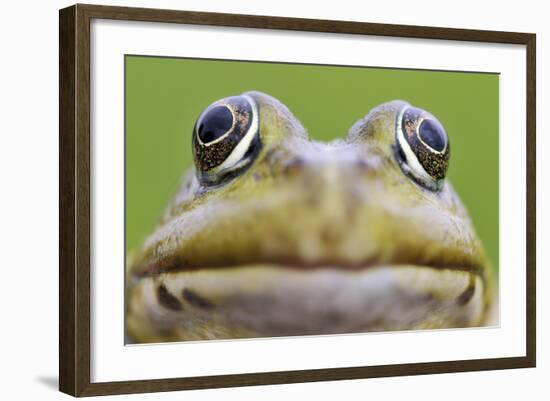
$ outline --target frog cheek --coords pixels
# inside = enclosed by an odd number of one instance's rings
[[[250,165],[258,153],[261,146],[259,131],[260,125],[258,107],[255,101],[249,95],[242,95],[222,99],[212,104],[199,116],[193,131],[193,155],[199,181],[205,185],[218,184],[224,180],[237,175]]]
[[[436,191],[441,189],[448,167],[450,155],[450,147],[448,137],[441,123],[427,112],[410,106],[405,106],[398,115],[396,121],[395,147],[397,160],[404,173],[417,183],[428,189]]]

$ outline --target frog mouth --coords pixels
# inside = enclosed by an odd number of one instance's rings
[[[132,280],[127,321],[129,338],[134,342],[155,342],[336,334],[425,329],[460,328],[484,325],[488,307],[486,282],[482,265],[447,266],[443,263],[420,264],[410,263],[383,263],[374,258],[363,264],[341,263],[309,263],[286,260],[284,264],[264,262],[232,265],[186,266],[160,263],[141,270]]]
[[[474,263],[466,257],[462,263],[452,263],[439,259],[407,262],[405,256],[401,255],[392,260],[384,260],[380,257],[374,257],[362,262],[354,262],[342,260],[306,261],[300,258],[265,258],[238,263],[183,264],[171,259],[163,260],[139,266],[132,275],[134,284],[144,280],[160,283],[176,283],[182,280],[186,282],[185,288],[175,290],[175,294],[186,294],[192,304],[194,298],[205,304],[216,305],[211,299],[214,294],[225,294],[224,296],[238,297],[238,294],[254,292],[254,289],[264,293],[283,288],[294,288],[295,292],[307,293],[308,286],[312,286],[317,280],[325,281],[328,276],[334,277],[333,287],[344,286],[339,290],[352,292],[359,290],[350,283],[357,278],[368,278],[369,285],[382,277],[393,277],[397,286],[402,289],[409,285],[409,291],[416,286],[417,290],[423,297],[430,298],[436,293],[440,299],[454,300],[459,304],[466,304],[476,291],[482,293],[487,284],[487,271],[484,265]],[[193,283],[194,288],[188,288],[187,283]],[[368,293],[374,292],[369,288]],[[395,288],[390,292],[396,292]]]
[[[464,303],[472,294],[476,287],[485,287],[487,283],[486,270],[482,265],[469,264],[465,263],[458,266],[445,264],[445,262],[411,263],[381,261],[376,258],[372,259],[362,263],[338,262],[319,262],[315,263],[289,259],[285,260],[252,262],[243,264],[214,264],[203,266],[195,265],[153,264],[141,269],[133,275],[134,282],[145,279],[176,282],[184,277],[187,282],[204,279],[215,287],[232,287],[227,283],[237,283],[234,293],[238,293],[238,288],[242,287],[253,288],[255,282],[259,283],[258,288],[267,285],[286,287],[296,287],[296,283],[301,282],[307,284],[303,277],[316,277],[331,274],[335,277],[341,278],[368,277],[371,272],[375,277],[381,270],[391,272],[403,285],[408,284],[427,287],[421,290],[427,294],[438,293],[450,283],[452,289],[443,291],[448,298],[456,298],[458,303]],[[206,288],[199,293],[212,293],[212,288]],[[186,293],[198,293],[187,289]],[[433,285],[431,289],[426,288]]]
[[[373,265],[363,269],[343,269],[339,266],[329,266],[301,269],[294,267],[259,264],[210,269],[176,270],[143,277],[134,284],[128,324],[136,342],[156,342],[155,336],[141,337],[142,333],[152,333],[141,326],[144,321],[151,322],[156,329],[163,333],[161,341],[199,340],[207,338],[243,338],[330,334],[478,326],[482,324],[486,306],[484,295],[486,287],[481,275],[464,269],[447,269],[413,265]],[[203,333],[208,326],[208,334]]]
[[[297,257],[293,258],[267,257],[236,262],[201,263],[183,262],[178,258],[174,259],[170,258],[153,262],[138,265],[133,270],[135,278],[148,277],[166,273],[190,272],[204,270],[220,271],[222,270],[243,268],[247,266],[256,266],[261,265],[290,270],[310,271],[330,267],[341,270],[350,271],[361,271],[382,266],[415,266],[426,269],[460,271],[474,274],[479,276],[484,280],[485,268],[482,264],[476,263],[467,258],[458,263],[456,261],[450,262],[442,259],[424,260],[416,260],[398,254],[395,258],[386,259],[375,256],[363,261],[355,262],[347,260],[321,260],[307,261]]]

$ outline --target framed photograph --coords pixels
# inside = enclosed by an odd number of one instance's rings
[[[536,361],[535,266],[535,34],[86,5],[75,5],[60,11],[60,391],[76,396],[83,396],[532,367]]]

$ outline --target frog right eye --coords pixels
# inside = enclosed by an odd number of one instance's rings
[[[403,171],[407,175],[417,183],[430,190],[437,191],[441,189],[449,164],[450,152],[449,139],[442,125],[434,116],[423,110],[407,105],[398,114],[396,122],[396,151],[397,160]]]
[[[241,173],[251,164],[261,148],[261,142],[259,132],[259,112],[257,104],[251,96],[241,95],[222,99],[208,106],[201,114],[197,120],[193,132],[193,153],[198,179],[204,185],[216,185],[236,176]]]

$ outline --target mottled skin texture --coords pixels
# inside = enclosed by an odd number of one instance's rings
[[[227,338],[477,326],[485,324],[490,295],[490,281],[484,252],[465,209],[450,184],[445,181],[440,191],[426,190],[404,174],[395,158],[395,120],[405,102],[395,101],[378,106],[352,127],[346,137],[326,144],[309,140],[306,131],[285,106],[275,99],[262,93],[249,92],[259,106],[262,148],[252,165],[239,176],[215,187],[201,187],[193,169],[185,175],[179,192],[170,203],[162,220],[129,264],[127,329],[129,342],[151,342]]]

